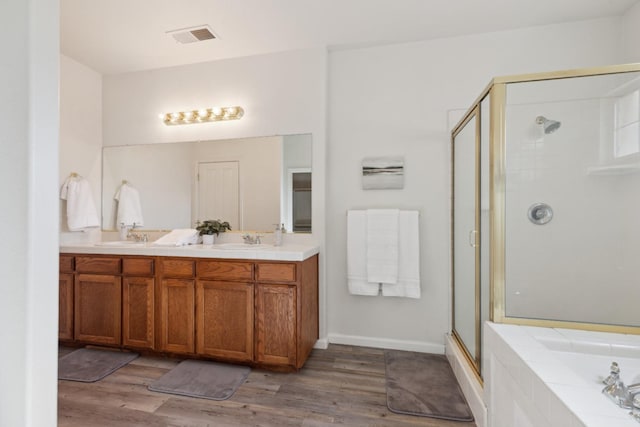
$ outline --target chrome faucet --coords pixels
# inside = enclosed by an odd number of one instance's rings
[[[640,400],[640,383],[633,384],[627,387],[620,378],[620,370],[617,362],[612,362],[610,369],[610,375],[602,381],[606,385],[602,391],[602,393],[606,395],[615,403],[619,406],[626,409],[632,409],[634,406],[636,401]],[[638,419],[640,422],[640,415],[638,415]]]
[[[249,234],[246,234],[242,235],[245,244],[255,245],[256,244],[261,244],[261,235],[256,234],[253,236]]]
[[[135,242],[148,242],[148,237],[146,233],[137,233],[133,231],[136,227],[135,221],[130,229],[128,229],[126,237],[129,238],[133,238]]]

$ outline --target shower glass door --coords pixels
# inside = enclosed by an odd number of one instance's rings
[[[477,106],[454,131],[452,142],[453,171],[452,200],[452,265],[453,333],[477,372],[480,373],[480,294],[479,290],[480,278],[480,217],[478,212],[479,196],[479,131],[480,127],[479,110]]]
[[[640,72],[621,73],[506,84],[505,139],[506,189],[505,222],[505,315],[510,318],[527,319],[530,324],[546,320],[568,322],[566,326],[585,324],[616,325],[620,327],[639,327],[638,302],[640,298],[640,247],[638,243],[640,230]]]

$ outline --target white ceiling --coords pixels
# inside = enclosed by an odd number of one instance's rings
[[[318,47],[336,48],[373,45],[430,39],[621,15],[640,0],[61,0],[61,49],[64,54],[104,74],[121,73],[236,57]],[[207,23],[220,39],[190,44],[179,44],[164,33],[168,31]]]

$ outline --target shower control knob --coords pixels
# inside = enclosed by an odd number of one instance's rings
[[[551,207],[547,204],[543,203],[535,203],[529,207],[528,212],[528,217],[531,222],[537,225],[543,225],[551,221],[553,217],[553,211]]]

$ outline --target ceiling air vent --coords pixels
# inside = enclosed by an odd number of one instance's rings
[[[217,38],[214,33],[213,33],[208,25],[199,26],[171,31],[166,32],[166,34],[171,36],[178,42],[183,44],[196,42],[208,40]]]

